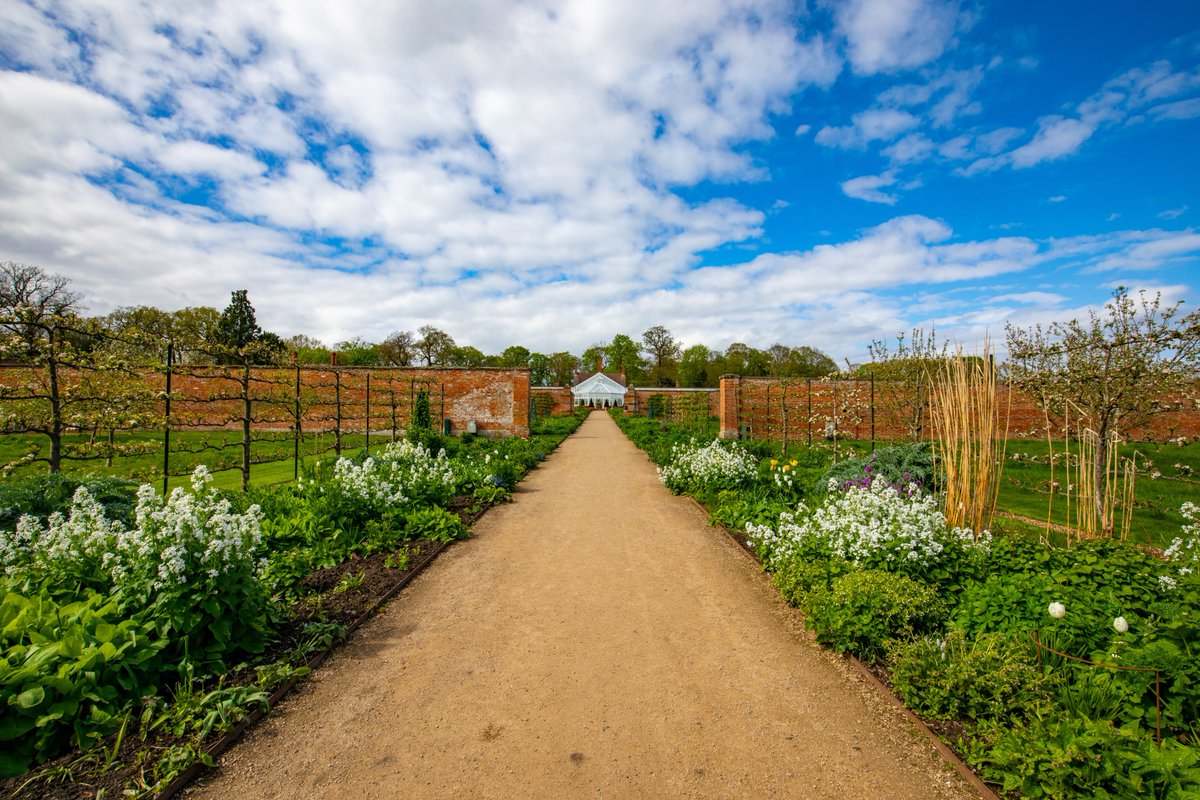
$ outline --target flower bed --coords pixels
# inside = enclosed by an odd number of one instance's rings
[[[914,451],[865,462],[861,473],[828,476],[801,454],[761,461],[753,479],[713,491],[703,484],[693,492],[759,557],[786,599],[803,610],[819,642],[868,662],[912,710],[949,736],[948,743],[986,780],[1013,797],[1195,797],[1200,788],[1200,550],[1200,512],[1189,502],[1180,510],[1187,522],[1163,558],[1125,544],[1104,540],[1086,541],[1070,549],[947,527],[937,497],[903,480],[919,454]],[[661,473],[674,476],[675,465],[666,460]]]
[[[86,487],[76,489],[66,507],[38,504],[10,530],[0,529],[0,628],[4,652],[0,660],[0,753],[1,791],[23,797],[78,797],[78,781],[107,787],[108,795],[152,796],[195,763],[205,763],[207,744],[263,706],[270,692],[306,671],[309,659],[342,638],[347,624],[389,591],[432,546],[468,535],[466,523],[508,495],[509,489],[579,423],[556,419],[531,440],[421,437],[431,443],[396,442],[373,459],[362,455],[322,465],[297,484],[232,496],[213,491],[207,470],[197,469],[191,490],[177,489],[164,499],[149,487],[104,493],[112,512]]]

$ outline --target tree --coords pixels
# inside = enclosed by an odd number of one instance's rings
[[[248,297],[248,290],[233,290],[230,303],[223,311],[216,325],[214,341],[218,348],[217,359],[219,363],[234,364],[268,364],[278,361],[285,347],[280,337],[274,334],[268,334],[257,324],[255,310]]]
[[[0,353],[23,360],[30,369],[15,371],[0,389],[0,426],[4,433],[43,434],[48,441],[48,453],[41,458],[35,450],[22,461],[45,461],[52,473],[61,471],[63,459],[88,460],[113,455],[112,436],[108,451],[100,454],[92,447],[96,430],[139,426],[148,414],[150,391],[140,372],[125,368],[122,355],[105,344],[107,332],[100,321],[80,318],[80,297],[68,289],[68,278],[47,273],[37,266],[8,262],[0,266]],[[93,431],[92,443],[67,446],[62,437],[71,430]]]
[[[65,276],[47,273],[39,266],[7,261],[0,264],[0,302],[1,328],[15,338],[5,342],[4,357],[34,360],[45,344],[48,335],[47,324],[77,316],[81,309],[79,295],[67,288],[70,282]]]
[[[559,351],[547,357],[547,367],[549,375],[548,381],[550,385],[570,387],[574,379],[574,373],[578,366],[578,360],[568,352]]]
[[[531,371],[530,378],[532,386],[545,386],[549,385],[552,378],[552,373],[550,365],[549,357],[542,353],[534,352],[529,355],[529,366]]]
[[[480,349],[473,346],[455,346],[450,349],[450,354],[442,362],[449,366],[474,368],[484,366],[488,358]]]
[[[1101,312],[1092,310],[1086,322],[1074,318],[1067,322],[1029,328],[1006,327],[1011,382],[1032,395],[1045,411],[1063,420],[1069,413],[1097,434],[1093,463],[1096,509],[1107,509],[1105,472],[1112,438],[1147,424],[1154,415],[1194,404],[1200,365],[1200,310],[1184,316],[1179,313],[1182,302],[1164,306],[1159,292],[1150,300],[1143,291],[1136,302],[1124,287],[1119,287]]]
[[[656,325],[642,333],[642,349],[650,356],[651,366],[651,378],[654,384],[660,386],[675,386],[677,363],[681,353],[680,344],[664,326]]]
[[[927,334],[921,327],[915,327],[908,342],[903,332],[897,334],[897,348],[892,352],[884,340],[874,340],[868,347],[872,362],[860,368],[861,377],[873,377],[876,381],[876,407],[899,416],[908,429],[911,441],[920,441],[923,437],[930,401],[930,393],[933,377],[946,359],[946,344],[937,345],[935,330],[931,328]]]
[[[303,334],[297,334],[286,340],[285,344],[289,352],[293,354],[298,364],[313,365],[328,365],[331,360],[331,351],[319,339]]]
[[[338,363],[347,366],[379,366],[382,362],[374,346],[360,337],[355,337],[337,344],[336,349],[338,353]]]
[[[625,372],[627,385],[636,385],[644,382],[647,376],[646,371],[646,361],[640,356],[640,348],[628,335],[618,333],[604,349],[605,357],[605,363],[610,371],[615,368]]]
[[[419,328],[419,337],[414,344],[414,349],[417,356],[424,361],[426,366],[443,365],[450,363],[456,343],[449,334],[431,325],[424,325]]]
[[[679,385],[686,388],[698,388],[711,385],[708,379],[708,370],[711,359],[711,354],[707,346],[700,344],[689,346],[682,353],[678,370],[679,380]]]
[[[206,306],[186,307],[172,313],[171,335],[175,344],[175,360],[180,363],[212,363],[211,344],[216,338],[216,333],[221,315],[215,308]]]
[[[412,333],[408,331],[397,331],[392,333],[380,343],[376,345],[376,349],[384,365],[391,366],[410,366],[414,358],[415,341]]]
[[[580,357],[580,369],[589,373],[599,365],[602,370],[605,366],[604,362],[606,357],[606,352],[607,344],[602,342],[593,345],[585,350]],[[614,365],[607,365],[611,370]],[[570,381],[566,385],[570,386]]]
[[[525,347],[518,345],[512,345],[504,349],[500,356],[500,365],[504,367],[528,367],[530,363],[531,352]]]

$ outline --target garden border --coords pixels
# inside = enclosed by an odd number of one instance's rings
[[[304,666],[311,672],[304,675],[295,675],[274,691],[268,700],[266,710],[256,709],[245,719],[204,750],[205,754],[214,759],[218,758],[240,739],[247,730],[269,715],[292,689],[323,663],[325,659],[349,639],[351,635],[403,589],[453,542],[441,542],[424,558],[367,610],[347,626],[346,632],[338,644],[316,654]],[[157,800],[169,800],[177,795],[209,767],[200,761],[191,765],[155,796]],[[472,516],[469,524],[474,525],[487,509],[483,509]]]
[[[969,783],[978,791],[983,800],[1002,800],[999,796],[947,745],[913,712],[857,658],[851,654],[846,653],[841,656],[891,705],[903,714],[914,727],[926,736],[947,762]],[[738,550],[762,570],[762,563],[730,530],[723,525],[712,520],[707,509],[693,496],[685,496],[708,516],[710,526],[718,528],[736,545]]]

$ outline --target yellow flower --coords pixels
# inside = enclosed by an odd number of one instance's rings
[[[798,466],[798,461],[796,460],[792,460],[791,462],[791,466],[794,467]]]
[[[771,459],[770,464],[772,468],[774,468],[778,465],[778,461],[774,459]]]
[[[790,468],[791,467],[787,464],[785,464],[784,466],[783,464],[782,470],[785,472],[789,470]]]

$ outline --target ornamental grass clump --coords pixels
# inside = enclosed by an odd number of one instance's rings
[[[867,487],[853,486],[841,493],[833,485],[823,504],[810,513],[803,503],[797,512],[781,514],[777,527],[747,525],[748,540],[767,568],[775,572],[796,559],[831,558],[843,560],[855,566],[899,572],[934,583],[945,583],[965,556],[986,552],[991,540],[986,531],[976,535],[971,530],[949,527],[940,509],[938,499],[911,486],[904,494],[883,477],[878,477]]]
[[[674,494],[684,493],[705,494],[739,488],[754,481],[758,473],[758,459],[743,448],[735,444],[723,445],[719,439],[707,445],[701,445],[695,439],[672,447],[670,459],[666,465],[657,469],[661,480]]]

